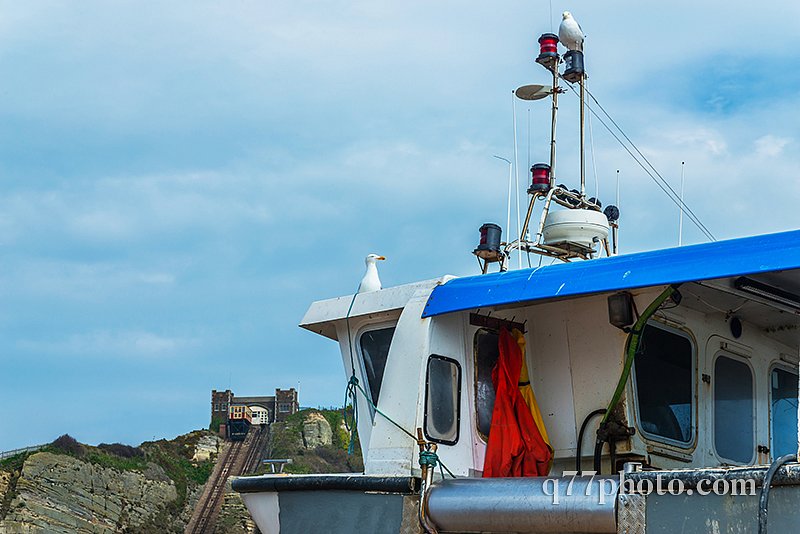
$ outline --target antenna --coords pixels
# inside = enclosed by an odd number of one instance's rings
[[[531,165],[531,127],[530,106],[527,109],[527,142],[528,140],[527,147],[527,164],[526,169],[529,169]]]
[[[520,219],[519,196],[519,174],[518,151],[517,137],[516,114],[516,102],[515,93],[513,90],[511,94],[512,100],[512,119],[514,134],[514,165],[516,177],[515,182],[516,193],[515,194],[516,201],[517,229],[517,242],[521,242]],[[519,268],[522,269],[522,258],[521,251],[518,255]]]
[[[511,161],[503,157],[496,155],[492,156],[507,163],[509,167],[508,182],[507,212],[507,220],[506,231],[510,233],[510,220],[511,206],[512,184],[512,167],[513,165]]]
[[[681,162],[681,174],[680,195],[679,218],[679,238],[678,247],[682,246],[682,229],[683,225],[684,205],[684,174],[685,162]]]

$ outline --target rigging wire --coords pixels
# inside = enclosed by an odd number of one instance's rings
[[[610,115],[599,102],[595,96],[587,89],[586,91],[597,106],[609,120],[653,172],[652,174],[645,167],[645,171],[656,181],[653,173],[660,179],[663,184],[662,190],[666,189],[670,192],[664,191],[678,207],[686,211],[692,220],[711,241],[716,241],[716,239],[710,231],[700,220],[649,160],[639,149],[614,119]],[[592,112],[611,133],[610,129],[590,106],[588,106]],[[637,163],[644,168],[644,166],[637,159]],[[575,93],[575,89],[570,85],[571,90]],[[622,145],[621,141],[616,135],[615,137]]]
[[[689,218],[705,235],[711,241],[716,241],[716,238],[691,209],[680,199],[678,195],[670,185],[641,152],[619,126],[602,107],[593,94],[587,91],[592,99],[614,125],[621,134],[641,158],[646,162],[650,169],[643,163],[597,113],[592,106],[586,104],[589,109],[606,129],[620,144],[654,182],[678,207],[682,207]],[[577,95],[576,90],[570,85],[570,89]]]

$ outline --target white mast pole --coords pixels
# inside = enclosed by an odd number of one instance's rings
[[[516,191],[515,195],[517,206],[516,205],[517,223],[517,235],[518,261],[519,269],[522,268],[521,243],[520,215],[519,198],[519,174],[518,151],[516,117],[516,97],[514,91],[511,92],[512,100],[512,107],[514,138],[514,164],[516,177],[515,182]]]
[[[507,233],[506,242],[509,243],[510,229],[511,198],[512,192],[512,176],[513,178],[512,167],[513,165],[511,161],[503,157],[497,155],[493,155],[493,157],[503,161],[508,164],[508,186],[507,209],[507,224],[505,228]]]

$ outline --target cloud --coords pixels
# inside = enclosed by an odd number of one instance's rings
[[[97,331],[88,333],[74,334],[62,339],[51,340],[21,339],[17,341],[17,348],[29,353],[50,353],[82,359],[104,358],[111,362],[121,359],[136,358],[156,358],[185,356],[187,351],[198,346],[201,341],[195,338],[170,337],[144,331]]]
[[[772,158],[780,156],[783,152],[784,148],[792,142],[791,138],[778,137],[773,135],[765,135],[755,140],[755,147],[756,155],[760,157],[770,157]]]
[[[182,387],[176,399],[199,424],[206,424],[207,390],[232,384],[253,393],[302,381],[304,405],[338,404],[344,381],[337,345],[295,327],[310,301],[352,292],[362,275],[364,254],[377,250],[391,259],[380,267],[387,286],[451,273],[474,275],[477,228],[486,221],[505,223],[508,168],[494,154],[514,159],[509,92],[518,85],[549,82],[546,71],[534,63],[537,35],[552,28],[547,3],[514,2],[501,4],[333,2],[235,3],[196,2],[191,9],[162,3],[143,10],[140,2],[86,0],[79,9],[64,1],[25,3],[0,1],[0,66],[5,82],[0,103],[0,333],[10,370],[0,388],[20,403],[42,398],[45,405],[81,389],[89,399],[106,398],[130,383],[155,391]],[[554,15],[570,8],[588,33],[586,62],[593,94],[675,189],[680,184],[681,161],[685,161],[686,201],[719,238],[796,227],[792,202],[764,204],[751,195],[753,157],[759,158],[759,186],[791,199],[800,195],[800,185],[790,180],[799,165],[793,146],[800,109],[793,64],[800,39],[798,32],[773,32],[769,46],[784,53],[766,59],[740,44],[754,27],[770,28],[776,11],[787,21],[800,17],[800,3],[778,2],[770,7],[681,1],[659,4],[625,1],[612,3],[553,4]],[[627,252],[677,244],[677,209],[595,120],[591,139],[602,201],[616,201],[616,170],[621,170],[622,251]],[[567,92],[559,108],[558,179],[572,187],[579,185],[577,98]],[[114,404],[127,415],[120,424],[102,403],[74,398],[76,428],[84,421],[108,421],[108,434],[139,429],[149,440],[153,415],[134,401]],[[531,162],[548,160],[549,107],[545,101],[517,107],[521,190],[527,182],[527,108],[531,108]],[[26,436],[0,436],[0,449],[26,444]],[[683,242],[705,240],[687,221]],[[14,412],[1,414],[11,427],[26,423]]]

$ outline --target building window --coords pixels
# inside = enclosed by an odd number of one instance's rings
[[[291,403],[280,403],[279,406],[279,412],[283,413],[287,413],[291,411]]]
[[[714,442],[717,453],[721,458],[734,462],[743,463],[751,462],[754,455],[754,420],[753,379],[752,372],[748,364],[741,360],[721,355],[716,358],[714,366]]]
[[[694,350],[692,342],[685,333],[648,322],[644,330],[634,362],[634,374],[639,423],[642,433],[651,438],[676,442],[683,445],[689,445],[693,439],[694,415]]]
[[[425,434],[430,440],[449,445],[455,444],[458,440],[459,430],[461,375],[460,365],[454,360],[433,354],[428,361],[426,380],[425,414],[424,418]]]
[[[774,368],[771,374],[770,432],[771,438],[770,448],[773,458],[778,458],[784,455],[797,452],[798,402],[798,375],[782,368]]]
[[[360,335],[359,343],[364,366],[364,370],[368,384],[370,395],[373,403],[377,406],[388,354],[395,329],[395,327],[367,331]]]
[[[478,431],[484,438],[488,437],[490,431],[495,397],[495,389],[492,380],[492,371],[499,356],[499,336],[497,332],[480,329],[476,333],[474,339],[475,369],[475,399]]]

